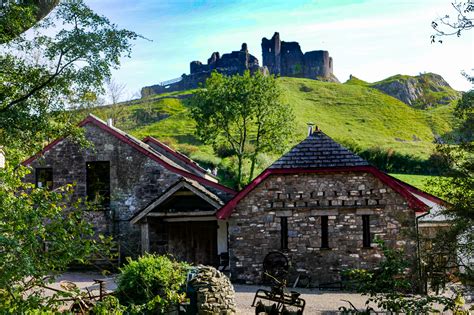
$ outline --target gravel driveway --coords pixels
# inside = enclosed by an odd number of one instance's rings
[[[304,289],[296,288],[298,289],[290,289],[301,293],[301,297],[306,301],[305,314],[329,314],[337,311],[340,306],[350,307],[348,303],[341,300],[349,300],[358,308],[363,309],[365,305],[366,297],[360,295],[360,294],[341,292]],[[236,301],[238,312],[238,314],[246,315],[255,314],[255,310],[251,306],[255,293],[261,286],[239,285],[234,285],[236,293]]]
[[[349,307],[349,304],[342,300],[349,300],[357,309],[365,309],[365,302],[367,297],[354,293],[330,291],[323,291],[314,289],[302,289],[298,288],[293,290],[301,293],[301,298],[305,299],[306,303],[305,314],[335,314],[340,306],[344,306]],[[264,287],[249,285],[234,285],[236,293],[235,297],[238,311],[237,315],[246,315],[255,314],[254,308],[251,307],[255,293],[259,289]],[[51,286],[55,288],[60,288],[60,281],[69,281],[73,282],[81,289],[94,287],[98,290],[98,286],[94,284],[93,279],[102,279],[107,278],[100,274],[92,272],[67,272],[55,281]],[[116,286],[113,276],[108,277],[107,290],[115,290]],[[373,304],[371,306],[375,308]]]

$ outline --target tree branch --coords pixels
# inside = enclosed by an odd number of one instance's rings
[[[80,59],[80,57],[75,58],[71,60],[62,66],[61,65],[63,57],[65,54],[65,52],[61,52],[55,72],[45,81],[32,89],[29,92],[17,99],[12,101],[4,107],[5,108],[0,109],[0,113],[6,111],[10,109],[14,106],[28,99],[54,81],[67,67]]]

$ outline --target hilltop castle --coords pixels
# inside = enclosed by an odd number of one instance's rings
[[[263,66],[268,68],[269,72],[276,75],[292,77],[297,77],[338,82],[337,78],[333,75],[333,60],[329,55],[328,51],[319,50],[303,53],[298,42],[289,42],[281,41],[278,31],[273,36],[270,40],[266,38],[262,38],[262,50]]]
[[[190,64],[190,75],[183,74],[180,78],[174,79],[162,82],[159,84],[142,88],[141,95],[144,97],[155,94],[192,89],[199,87],[199,83],[204,83],[214,70],[225,75],[241,74],[247,70],[252,72],[260,71],[281,76],[297,77],[336,82],[339,82],[333,73],[333,61],[328,52],[320,50],[303,53],[298,42],[282,42],[277,31],[269,41],[266,37],[262,39],[262,47],[263,67],[259,67],[259,60],[248,52],[247,44],[243,43],[240,50],[221,55],[217,52],[212,53],[206,65],[199,61],[192,61]]]

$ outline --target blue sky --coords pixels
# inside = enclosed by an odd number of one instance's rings
[[[205,63],[213,51],[224,53],[240,49],[241,43],[246,42],[250,52],[261,61],[261,37],[271,37],[276,30],[284,41],[299,41],[303,51],[318,50],[328,50],[333,58],[335,75],[343,82],[352,74],[367,81],[373,82],[399,73],[414,75],[424,72],[434,72],[440,74],[457,90],[466,90],[472,87],[459,73],[474,68],[474,30],[458,38],[446,38],[443,44],[430,44],[431,24],[432,19],[450,13],[450,0],[398,0],[339,1],[335,0],[307,1],[297,0],[286,1],[248,0],[228,1],[167,1],[145,0],[132,1],[116,0],[85,0],[89,6],[121,27],[136,31],[152,41],[140,40],[135,42],[131,58],[122,60],[122,68],[113,74],[115,80],[126,84],[129,97],[142,87],[177,77],[184,73],[189,73],[189,62],[197,59]]]

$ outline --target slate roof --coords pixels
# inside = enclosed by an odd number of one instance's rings
[[[315,131],[304,140],[294,147],[286,154],[272,164],[269,168],[274,169],[303,168],[308,169],[359,166],[368,166],[369,163],[354,153],[350,151],[319,130]]]

